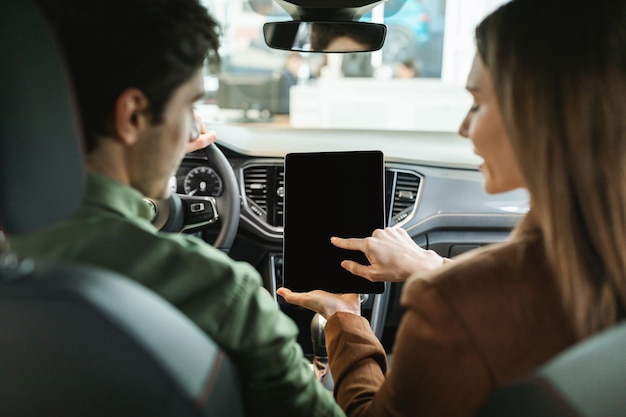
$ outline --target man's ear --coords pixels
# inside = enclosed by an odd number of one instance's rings
[[[132,88],[128,88],[119,95],[115,103],[114,123],[117,136],[125,145],[134,145],[138,139],[140,132],[148,126],[148,115],[146,111],[148,107],[148,100],[140,89]]]

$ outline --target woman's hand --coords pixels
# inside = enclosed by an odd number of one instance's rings
[[[196,121],[196,126],[198,130],[198,133],[196,137],[187,143],[186,150],[186,154],[197,150],[202,149],[213,143],[217,140],[217,135],[215,131],[206,131],[204,124],[200,116],[196,113],[194,113],[194,117]]]
[[[418,246],[403,228],[398,227],[375,230],[371,236],[366,238],[347,238],[331,237],[331,243],[337,247],[350,250],[358,250],[364,253],[371,265],[363,265],[351,260],[342,261],[341,266],[353,274],[375,282],[403,282],[411,275],[418,272],[426,272],[437,268],[443,265],[443,258],[433,251],[424,249]]]
[[[319,290],[315,290],[303,293],[296,293],[286,288],[282,287],[277,290],[277,294],[283,297],[286,302],[306,308],[320,314],[326,319],[338,312],[347,312],[357,315],[361,314],[360,302],[358,294],[334,294]]]

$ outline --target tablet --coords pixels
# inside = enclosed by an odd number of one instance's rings
[[[367,294],[384,292],[384,282],[375,283],[352,274],[341,267],[341,260],[351,259],[362,264],[369,264],[363,252],[340,249],[330,243],[331,236],[361,238],[370,236],[374,230],[385,226],[385,178],[384,159],[381,151],[367,151],[316,152],[312,153],[288,153],[285,158],[283,269],[283,285],[293,291],[302,292],[319,289],[334,293],[354,293]]]

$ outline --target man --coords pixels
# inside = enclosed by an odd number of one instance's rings
[[[297,84],[298,78],[298,73],[301,66],[304,62],[303,56],[298,52],[291,51],[287,55],[284,66],[274,75],[278,81],[278,105],[276,113],[281,114],[288,114],[290,109],[290,91],[291,87]]]
[[[219,35],[217,23],[196,0],[39,0],[40,4],[58,37],[74,82],[83,126],[88,177],[86,193],[82,206],[72,217],[46,230],[12,239],[11,246],[17,254],[96,265],[119,272],[147,286],[168,300],[193,320],[227,352],[240,370],[247,413],[252,416],[344,416],[330,393],[317,381],[296,340],[297,329],[294,323],[276,307],[273,297],[262,287],[259,273],[248,264],[236,262],[220,251],[191,235],[159,233],[149,221],[150,215],[142,197],[163,198],[169,195],[168,181],[186,152],[203,143],[188,144],[198,134],[192,132],[196,122],[192,107],[203,95],[203,65],[206,59],[216,65]],[[211,141],[211,135],[206,132],[200,140]]]

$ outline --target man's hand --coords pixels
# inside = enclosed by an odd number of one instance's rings
[[[194,113],[195,120],[197,125],[198,133],[191,141],[189,141],[186,147],[186,154],[197,150],[202,149],[213,143],[217,140],[217,135],[215,131],[206,131],[204,124],[200,116],[196,113]]]

